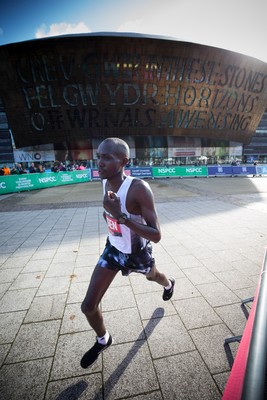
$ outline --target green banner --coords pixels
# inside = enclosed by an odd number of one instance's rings
[[[170,166],[168,167],[153,167],[152,169],[152,173],[153,177],[157,178],[162,177],[193,177],[197,176],[206,177],[207,175],[207,167],[205,166]]]
[[[0,195],[3,194],[39,189],[57,186],[69,184],[74,184],[83,182],[87,182],[91,179],[90,174],[90,170],[76,170],[74,171],[58,172],[56,173],[52,172],[27,174],[15,175],[4,176],[0,176]]]

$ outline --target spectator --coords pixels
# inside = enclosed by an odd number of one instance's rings
[[[36,167],[35,167],[34,163],[31,163],[30,167],[29,168],[29,173],[36,173],[37,171]]]
[[[44,168],[42,164],[39,164],[37,168],[36,167],[36,172],[41,173],[45,172],[45,166]]]
[[[57,164],[55,162],[53,166],[51,169],[52,172],[59,172],[59,168]]]
[[[19,163],[17,165],[18,174],[23,174],[27,173],[27,170],[21,166],[23,165]]]
[[[5,175],[10,175],[11,173],[10,168],[6,165],[5,164],[3,168],[4,174]]]
[[[67,167],[67,171],[73,171],[75,169],[73,164],[71,163],[69,163]]]
[[[18,169],[16,165],[14,165],[11,170],[11,175],[15,175],[20,173],[19,172]]]
[[[64,163],[61,162],[59,166],[59,171],[62,171],[60,172],[65,171],[66,171],[66,167]]]
[[[79,164],[77,168],[77,170],[82,170],[86,169],[86,168],[83,164]]]

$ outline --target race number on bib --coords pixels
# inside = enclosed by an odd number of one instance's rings
[[[106,219],[108,226],[109,232],[114,236],[122,236],[120,224],[117,221],[117,220],[110,216],[106,214]]]

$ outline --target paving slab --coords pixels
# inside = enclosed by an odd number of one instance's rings
[[[219,391],[212,379],[206,366],[197,351],[193,351],[157,360],[155,360],[155,365],[161,386],[164,399],[188,399],[192,400],[203,399],[215,400],[221,398]]]
[[[254,295],[266,249],[267,237],[267,177],[241,178],[211,178],[150,180],[156,203],[162,231],[162,240],[153,246],[157,267],[169,276],[176,277],[175,292],[170,302],[162,301],[162,288],[140,275],[133,274],[128,277],[116,276],[101,304],[106,325],[113,337],[113,345],[101,355],[95,365],[85,371],[80,366],[80,359],[95,341],[95,333],[88,324],[80,309],[93,269],[106,241],[106,227],[102,217],[102,191],[100,181],[0,196],[0,398],[13,400],[20,399],[34,400],[73,399],[113,400],[130,398],[136,400],[203,399],[220,399],[229,375],[230,367],[224,348],[224,338],[242,334],[247,319],[241,307],[241,300]],[[233,358],[238,350],[238,342],[231,345]]]

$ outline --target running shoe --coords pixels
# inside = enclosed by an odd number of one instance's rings
[[[98,358],[101,353],[102,352],[108,348],[112,343],[112,337],[110,336],[108,341],[106,345],[104,345],[100,344],[97,340],[93,347],[86,352],[83,356],[80,362],[81,367],[85,369],[94,364]]]
[[[175,282],[175,278],[171,277],[169,279],[171,283],[171,285],[172,285],[170,289],[168,289],[164,288],[163,296],[162,297],[164,301],[170,300],[173,294],[174,290]]]

